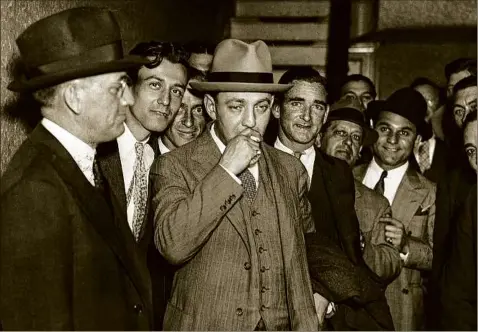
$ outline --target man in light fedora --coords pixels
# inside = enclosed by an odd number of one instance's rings
[[[194,82],[190,85],[195,89],[206,93],[204,100],[206,109],[213,122],[195,141],[180,147],[157,159],[150,170],[154,195],[152,203],[155,215],[155,241],[159,250],[169,262],[178,266],[164,321],[165,330],[317,330],[318,325],[307,264],[303,234],[314,229],[310,206],[307,197],[307,173],[298,160],[263,143],[262,136],[268,123],[275,92],[285,91],[290,85],[273,84],[271,57],[267,45],[261,41],[248,44],[239,40],[229,39],[223,41],[217,46],[208,82]]]
[[[125,108],[135,101],[126,83],[126,70],[149,62],[139,57],[123,57],[120,29],[112,13],[103,9],[86,7],[67,10],[50,16],[30,25],[16,40],[26,69],[25,75],[9,84],[10,91],[31,92],[41,105],[42,120],[15,154],[2,178],[0,202],[2,206],[0,227],[0,321],[4,330],[151,330],[151,284],[144,259],[138,252],[125,217],[117,213],[120,204],[109,192],[109,185],[99,170],[95,156],[97,144],[115,139],[124,132]]]
[[[386,288],[386,295],[395,328],[401,331],[417,330],[423,328],[424,318],[423,304],[424,288],[423,272],[430,271],[432,263],[433,232],[434,228],[436,185],[410,166],[409,159],[413,152],[414,142],[419,134],[425,141],[431,137],[431,129],[425,121],[427,105],[421,94],[412,88],[406,87],[396,91],[386,100],[370,102],[369,107],[376,108],[374,112],[377,116],[374,122],[374,128],[380,136],[373,146],[374,156],[370,164],[357,166],[354,170],[354,177],[366,186],[385,196],[391,205],[392,215],[387,218],[382,218],[381,222],[387,223],[386,230],[393,231],[386,235],[392,244],[399,249],[404,266],[399,276]],[[396,229],[402,229],[405,235],[400,237]]]

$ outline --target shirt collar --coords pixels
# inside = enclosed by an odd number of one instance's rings
[[[158,137],[158,147],[161,153],[161,154],[165,154],[171,151],[163,142],[161,137]]]
[[[406,163],[394,169],[387,171],[387,178],[391,179],[393,178],[402,180],[401,179],[405,173],[408,168],[409,162],[407,161]],[[371,162],[370,167],[371,171],[375,173],[380,177],[380,176],[384,170],[379,166],[375,160],[375,156]]]
[[[143,145],[147,143],[150,137],[150,135],[148,135],[145,139],[141,141],[137,141],[133,134],[130,130],[128,126],[124,123],[125,132],[120,136],[118,138],[118,143],[124,146],[128,146],[129,148],[134,149],[135,142],[139,142],[143,144]]]
[[[280,137],[277,137],[275,142],[274,145],[275,148],[291,155],[295,154],[293,153],[295,152],[283,144],[279,138]],[[315,150],[313,144],[312,146],[302,152],[302,154],[307,156],[312,154]]]
[[[64,147],[69,153],[82,170],[85,162],[92,167],[93,161],[96,153],[96,149],[91,146],[69,132],[54,122],[44,117],[41,122],[44,127],[54,136],[58,139],[58,140]]]
[[[222,141],[217,137],[215,130],[215,124],[214,122],[211,126],[210,132],[213,139],[219,149],[221,153],[222,154],[223,154],[226,148],[226,147]]]

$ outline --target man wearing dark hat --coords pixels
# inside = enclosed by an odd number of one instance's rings
[[[307,173],[296,158],[280,153],[262,142],[262,136],[268,122],[274,98],[272,93],[287,90],[289,85],[273,83],[271,55],[266,44],[260,40],[250,44],[234,39],[226,39],[217,46],[208,82],[192,82],[192,88],[206,93],[204,100],[206,111],[214,121],[195,141],[178,148],[157,159],[153,165],[150,174],[154,194],[152,204],[155,214],[155,241],[159,250],[169,262],[178,266],[164,321],[164,330],[317,330],[318,323],[307,265],[303,233],[314,229],[309,203],[307,199]]]
[[[41,104],[42,121],[17,151],[3,177],[1,190],[0,255],[0,307],[2,328],[6,330],[149,330],[151,326],[151,285],[144,258],[138,253],[125,217],[117,213],[119,202],[108,192],[109,185],[100,171],[95,157],[97,144],[115,139],[124,132],[125,108],[133,104],[134,99],[126,84],[126,70],[147,63],[145,59],[134,57],[123,58],[120,30],[112,12],[97,8],[74,8],[45,18],[31,25],[16,40],[26,68],[26,75],[9,84],[10,91],[31,92]]]
[[[432,259],[433,233],[435,214],[435,202],[436,186],[410,166],[408,161],[412,153],[417,134],[426,140],[432,135],[425,123],[426,103],[422,96],[415,90],[407,87],[396,91],[386,101],[377,101],[370,103],[368,107],[377,107],[378,113],[374,128],[380,136],[374,146],[374,157],[369,165],[360,165],[354,169],[355,178],[368,187],[384,195],[392,206],[392,216],[388,218],[382,218],[382,222],[389,223],[386,227],[388,240],[399,248],[404,265],[401,274],[387,287],[386,295],[396,330],[416,330],[423,327],[423,283],[421,272],[430,270]],[[399,240],[397,236],[397,229],[404,228],[406,235]]]
[[[383,196],[368,188],[358,181],[354,181],[355,187],[355,209],[360,226],[360,230],[363,235],[362,247],[364,259],[368,266],[385,282],[391,282],[400,272],[402,265],[398,250],[391,244],[386,241],[389,234],[385,227],[385,223],[380,222],[381,218],[391,216],[391,211],[389,203]],[[332,105],[327,121],[323,126],[320,149],[326,154],[346,161],[350,167],[354,167],[362,147],[371,145],[376,142],[379,134],[368,126],[361,110],[361,106],[357,100],[345,97]],[[398,238],[402,237],[404,233],[398,230]]]

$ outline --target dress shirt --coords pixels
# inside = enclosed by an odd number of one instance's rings
[[[126,196],[130,187],[134,174],[134,169],[136,158],[135,144],[137,141],[136,139],[125,123],[125,131],[117,140],[122,169],[125,191]],[[147,144],[149,137],[144,140],[139,142],[144,145],[143,160],[146,169],[148,172],[154,160],[154,152],[151,146]],[[134,205],[134,199],[131,199],[127,207],[127,214],[128,224],[132,230],[133,225]],[[134,197],[134,191],[131,196]],[[148,177],[147,181],[149,181]]]
[[[213,123],[210,130],[211,134],[212,137],[217,146],[222,154],[224,153],[226,147],[222,141],[218,138],[215,132],[215,124]],[[254,177],[256,185],[256,189],[258,188],[259,182],[259,172],[258,163],[255,163],[255,164],[249,167],[248,169]],[[242,181],[234,174],[230,171],[221,165],[221,167],[225,170],[233,177],[236,182],[242,185]]]
[[[428,141],[429,143],[429,155],[430,161],[429,159],[430,165],[432,165],[434,153],[436,145],[436,139],[434,134]],[[415,158],[418,163],[420,162],[419,151],[420,146],[425,142],[421,142],[415,149],[414,147],[414,154]]]
[[[313,173],[315,157],[316,157],[316,152],[314,146],[312,146],[307,149],[303,151],[300,160],[306,169],[309,177],[308,182],[309,189],[310,189],[311,181]],[[291,155],[295,152],[286,146],[280,141],[279,137],[278,136],[274,144],[275,148]]]
[[[384,180],[384,195],[388,200],[391,206],[399,186],[408,167],[408,160],[404,165],[388,171],[388,175]],[[379,180],[381,175],[384,170],[376,163],[375,158],[373,158],[366,172],[363,182],[364,185],[373,190]]]
[[[95,187],[95,184],[93,170],[93,163],[96,152],[96,149],[92,147],[60,126],[48,119],[44,118],[41,121],[42,125],[59,141],[72,157],[88,181]]]
[[[159,150],[161,154],[162,155],[163,155],[171,151],[163,142],[161,137],[158,137],[158,144]]]

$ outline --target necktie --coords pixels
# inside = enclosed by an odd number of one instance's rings
[[[137,142],[135,144],[136,159],[134,167],[134,175],[127,194],[127,205],[129,205],[131,198],[133,198],[134,208],[132,227],[133,234],[136,240],[138,240],[144,218],[146,211],[146,204],[148,193],[148,188],[147,181],[148,173],[146,170],[143,158],[144,150],[144,144]]]
[[[388,174],[388,172],[384,170],[381,175],[379,180],[373,189],[377,192],[382,195],[384,195],[384,180],[387,176]]]
[[[425,141],[420,145],[418,150],[419,160],[419,166],[421,173],[423,173],[430,168],[431,164],[430,162],[429,147],[429,141]]]
[[[302,152],[296,152],[298,151],[294,152],[293,153],[294,157],[295,157],[300,160],[300,158],[302,154]]]
[[[98,163],[96,156],[95,157],[93,161],[93,171],[94,181],[95,185],[94,186],[95,188],[104,192],[105,186],[105,181]]]
[[[251,205],[254,200],[256,193],[256,185],[255,180],[251,172],[247,169],[246,170],[242,172],[239,176],[240,180],[241,179],[244,192],[243,194],[247,201],[248,201]]]

